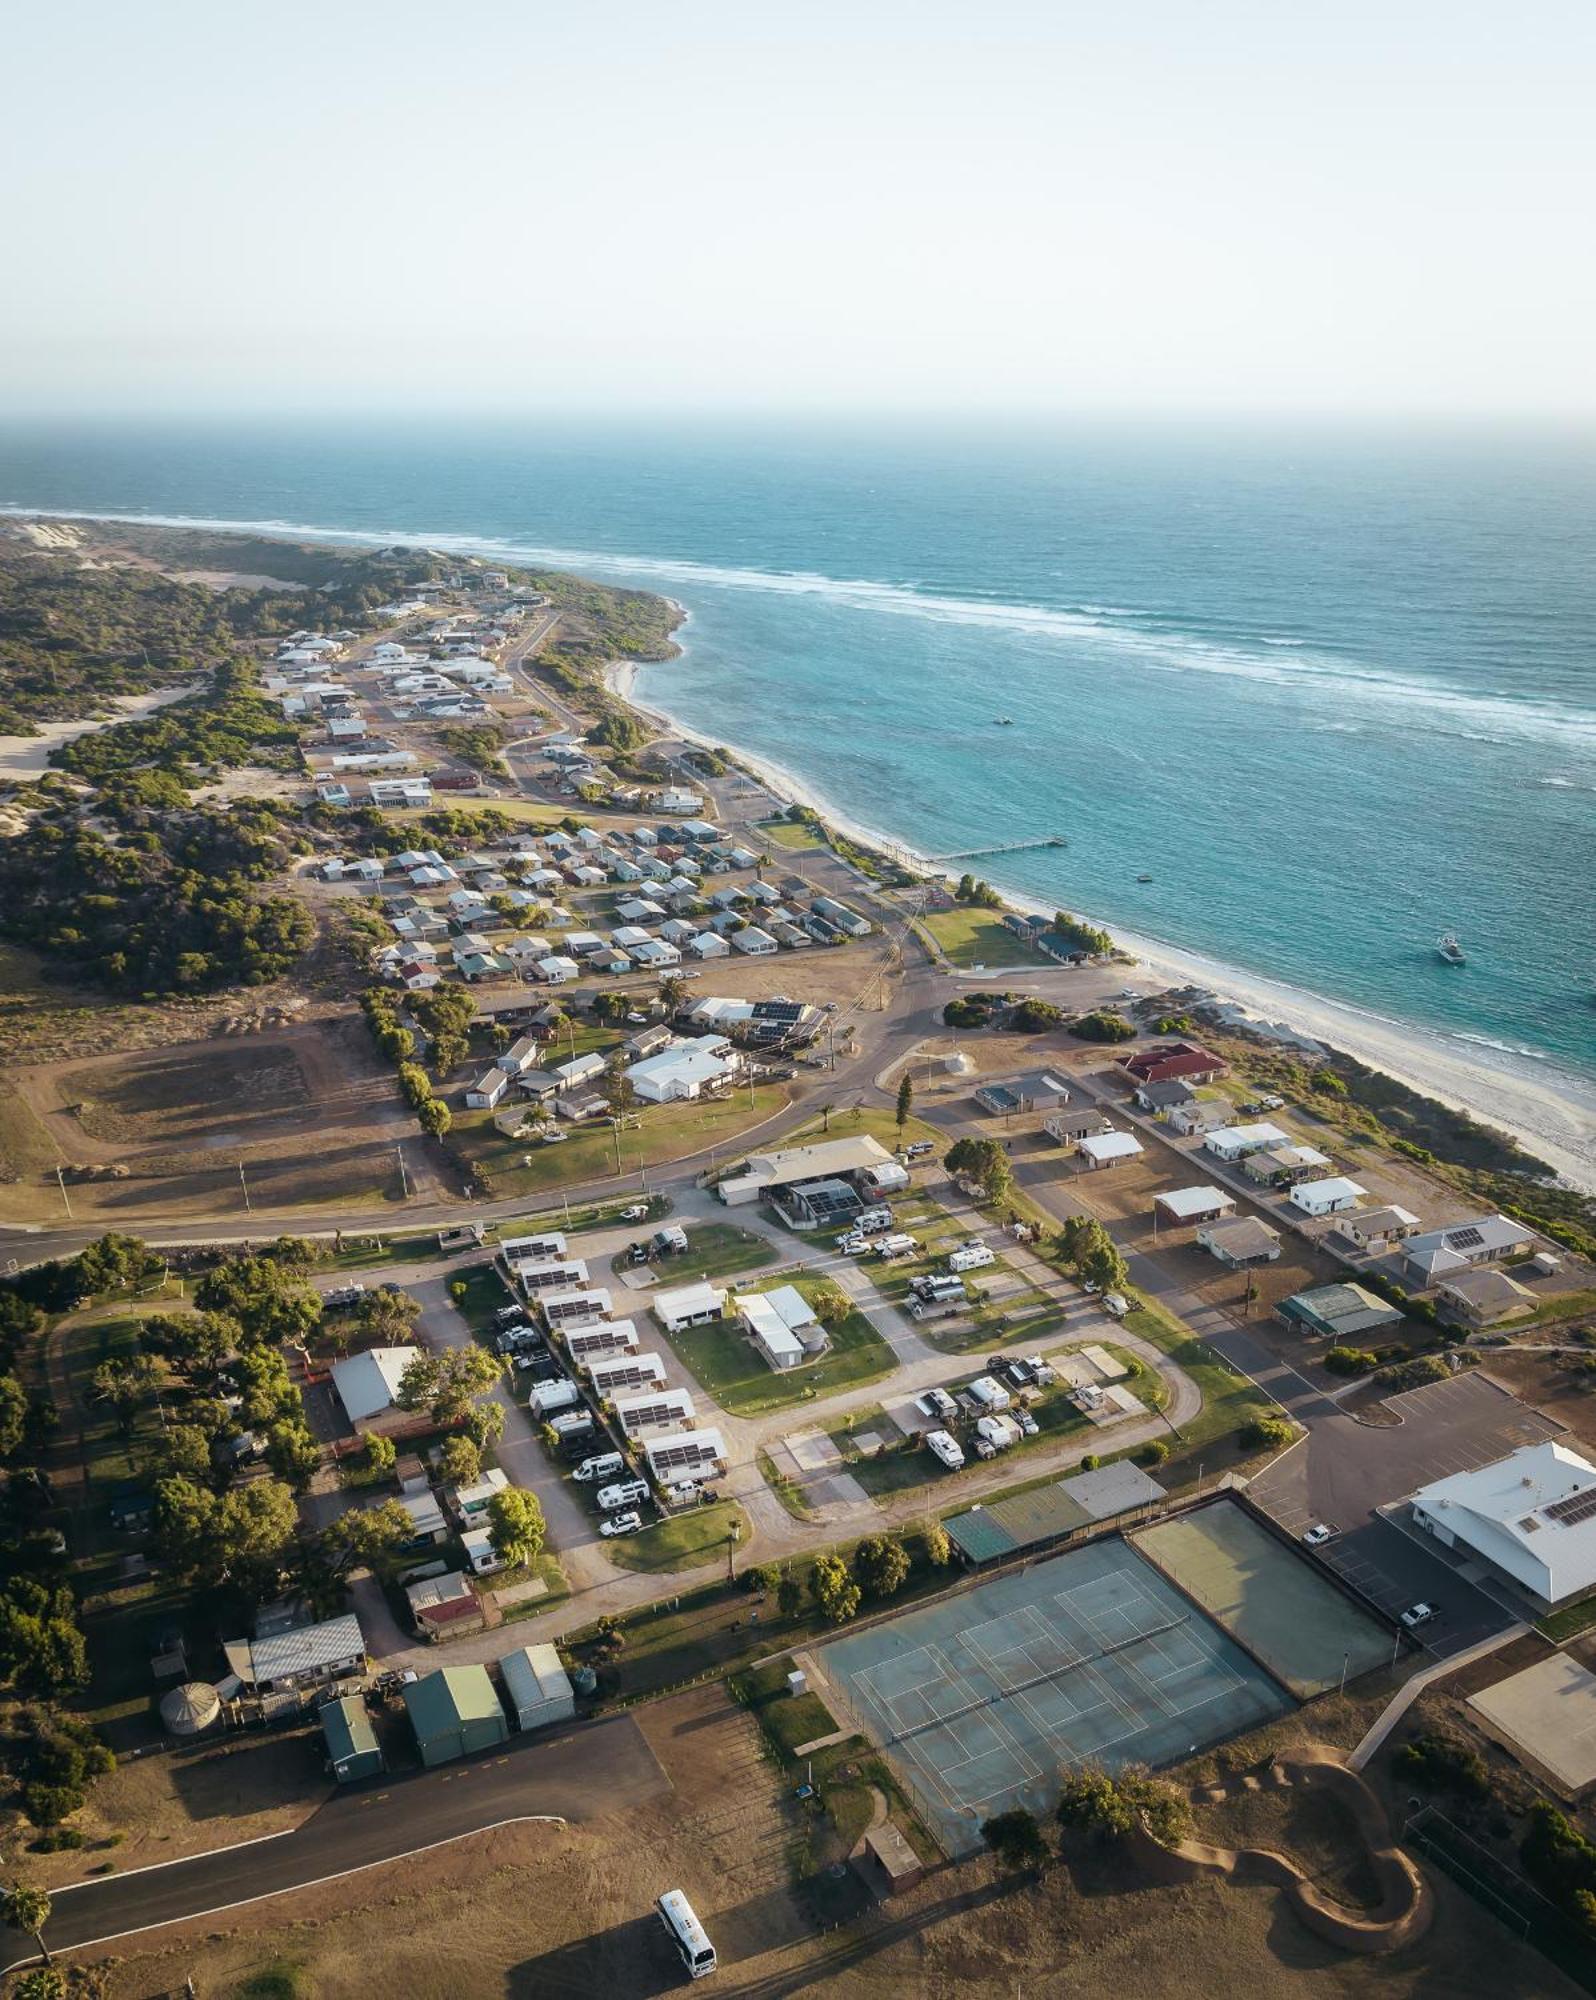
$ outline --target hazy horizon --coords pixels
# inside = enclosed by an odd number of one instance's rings
[[[1330,16],[1149,0],[1133,22],[1079,6],[816,3],[785,17],[711,1],[671,15],[630,0],[581,18],[475,4],[441,21],[415,4],[210,8],[175,0],[133,14],[72,0],[18,21],[0,91],[14,204],[0,330],[0,413],[65,417],[526,413],[962,415],[1541,418],[1596,415],[1596,269],[1582,252],[1595,188],[1593,17],[1570,0],[1535,0],[1509,17],[1488,4],[1351,5]]]

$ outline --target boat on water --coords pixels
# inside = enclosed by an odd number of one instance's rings
[[[1148,884],[1154,881],[1153,875],[1146,872],[1137,874],[1136,881],[1141,884]]]
[[[1461,966],[1466,964],[1466,956],[1456,935],[1449,931],[1441,935],[1436,944],[1436,951],[1442,960],[1451,965]]]
[[[994,719],[996,726],[1014,726],[1012,717],[1004,715],[1000,715]]]

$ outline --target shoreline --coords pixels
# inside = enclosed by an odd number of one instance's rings
[[[1506,1133],[1567,1182],[1587,1193],[1596,1192],[1596,1088],[1548,1063],[1545,1081],[1449,1048],[1439,1036],[1426,1042],[1423,1031],[1114,926],[1104,926],[1161,986],[1201,986],[1263,1018],[1289,1022],[1292,1028],[1385,1074],[1413,1090]],[[837,808],[807,778],[776,761],[695,729],[637,688],[642,664],[627,660],[607,666],[603,682],[612,696],[702,749],[728,749],[780,805],[804,805],[850,839],[931,875],[953,878],[890,833],[863,824]],[[1009,906],[1025,914],[1052,914],[1043,903],[994,881]],[[1002,979],[1025,979],[1024,968],[1006,968]]]

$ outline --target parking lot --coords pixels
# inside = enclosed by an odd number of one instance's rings
[[[1366,1425],[1341,1414],[1316,1424],[1306,1437],[1253,1482],[1249,1496],[1296,1536],[1318,1521],[1333,1524],[1341,1531],[1319,1556],[1389,1617],[1416,1601],[1433,1602],[1442,1615],[1420,1635],[1432,1651],[1453,1652],[1496,1630],[1517,1614],[1509,1605],[1464,1576],[1443,1551],[1404,1526],[1400,1503],[1417,1488],[1442,1477],[1486,1464],[1519,1447],[1558,1434],[1560,1427],[1519,1401],[1480,1370],[1392,1397],[1382,1408],[1398,1422]]]

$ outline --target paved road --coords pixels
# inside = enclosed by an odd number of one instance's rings
[[[587,1821],[631,1809],[671,1788],[634,1718],[624,1715],[531,1738],[515,1737],[505,1748],[428,1771],[367,1783],[338,1793],[292,1833],[57,1891],[46,1938],[52,1950],[79,1948],[303,1887],[515,1820],[544,1815]],[[0,1930],[0,1972],[34,1955],[26,1937]]]

